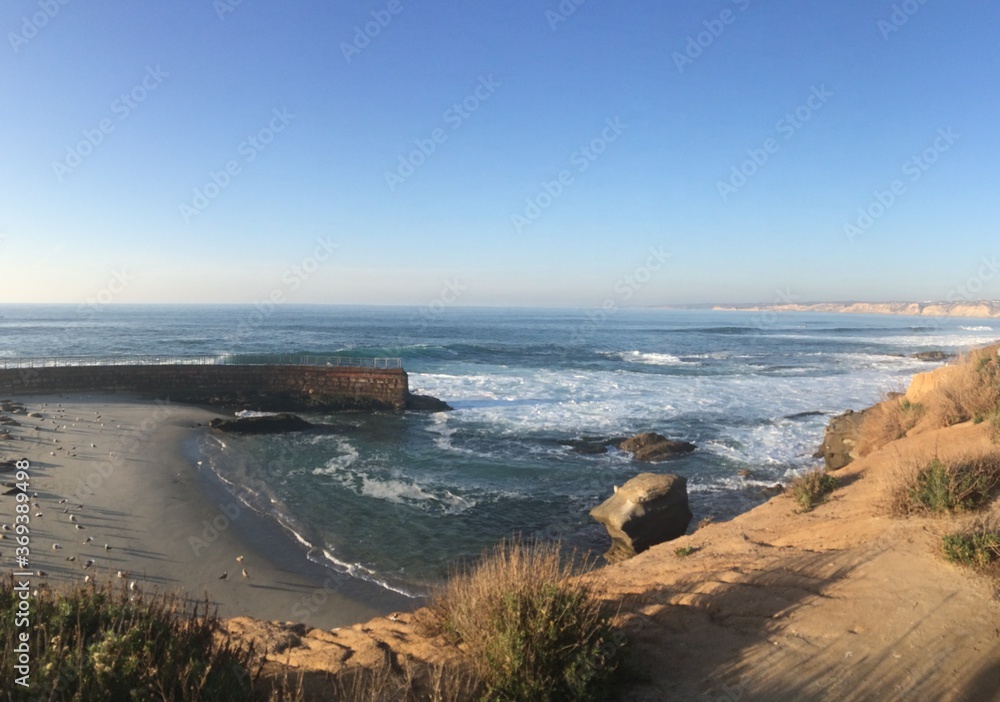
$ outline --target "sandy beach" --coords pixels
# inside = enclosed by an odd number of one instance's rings
[[[246,615],[265,620],[304,622],[322,628],[338,627],[413,606],[414,601],[371,584],[332,572],[306,559],[304,548],[274,522],[259,515],[237,501],[186,452],[217,413],[201,408],[113,395],[48,396],[3,398],[22,403],[29,414],[10,414],[21,426],[6,426],[11,438],[0,441],[0,459],[28,459],[32,501],[30,530],[30,571],[41,571],[32,584],[80,582],[88,576],[95,579],[120,578],[144,590],[177,591],[198,599],[209,598],[223,617]],[[7,572],[15,570],[13,532],[5,530],[0,552]],[[0,524],[13,525],[14,496],[0,497]],[[11,473],[3,474],[4,483],[14,480]]]

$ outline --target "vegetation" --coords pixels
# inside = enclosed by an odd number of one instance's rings
[[[891,393],[879,404],[866,411],[859,432],[857,448],[859,455],[866,455],[905,435],[912,430],[925,431],[937,429],[968,421],[979,423],[989,422],[994,440],[1000,442],[1000,344],[972,351],[962,358],[941,377],[938,385],[929,392],[920,403],[912,403],[898,393]]]
[[[677,557],[684,557],[688,556],[692,554],[698,550],[695,546],[688,545],[688,546],[679,547],[675,548],[674,553]]]
[[[253,684],[260,669],[260,658],[251,646],[237,643],[220,634],[219,619],[204,605],[187,606],[175,596],[145,596],[114,585],[81,585],[56,592],[43,588],[30,595],[30,625],[27,656],[30,661],[30,690],[16,684],[16,648],[25,629],[13,625],[20,598],[12,580],[0,592],[0,616],[7,623],[0,638],[0,689],[7,700],[33,699],[134,701],[139,700],[252,700]]]
[[[942,539],[942,548],[945,558],[952,562],[976,568],[985,568],[995,561],[1000,560],[1000,529],[992,528],[983,522],[969,530],[945,535]]]
[[[822,469],[817,469],[794,478],[789,487],[789,491],[795,501],[799,504],[803,511],[809,511],[819,504],[824,501],[825,497],[837,487],[838,483],[837,479]]]
[[[432,628],[464,647],[481,682],[484,700],[605,700],[605,692],[619,664],[622,651],[621,635],[612,628],[612,613],[581,576],[582,568],[562,561],[558,545],[515,541],[501,543],[472,568],[455,574],[431,602],[433,619]]]
[[[1000,455],[991,454],[983,456],[969,457],[949,462],[936,459],[909,472],[896,482],[890,504],[891,510],[898,514],[928,513],[935,514],[957,513],[976,509],[986,504],[1000,483]]]

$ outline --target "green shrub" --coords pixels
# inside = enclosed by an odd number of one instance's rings
[[[838,479],[821,469],[817,469],[794,478],[789,487],[792,497],[801,507],[803,511],[809,511],[822,502],[828,494],[838,486]]]
[[[580,576],[581,569],[562,562],[558,545],[504,541],[471,569],[454,574],[431,603],[436,629],[464,647],[483,685],[485,699],[538,701],[599,700],[613,677],[621,656],[620,635],[611,627],[612,614]]]
[[[692,554],[698,550],[695,546],[688,545],[688,546],[679,547],[675,548],[674,552],[677,557],[684,557],[688,556]]]
[[[7,624],[0,636],[0,690],[7,692],[1,699],[30,699],[131,701],[138,700],[251,700],[252,686],[259,669],[259,657],[250,646],[232,642],[220,633],[219,621],[206,605],[189,607],[175,596],[132,594],[125,587],[81,585],[53,592],[44,587],[29,597],[31,630],[28,643],[31,665],[30,690],[15,684],[15,646],[23,629],[12,626],[19,599],[11,584],[0,591],[0,615]]]
[[[992,492],[1000,483],[1000,462],[993,455],[946,464],[937,458],[918,470],[908,486],[904,511],[915,512],[924,511],[938,514],[960,512],[976,509],[988,501]]]
[[[984,568],[994,561],[1000,560],[1000,531],[981,526],[970,531],[953,533],[942,537],[942,548],[945,558],[951,562],[958,563],[972,567]]]

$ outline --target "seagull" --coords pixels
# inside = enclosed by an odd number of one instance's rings
[[[137,588],[137,584],[134,580],[129,583],[128,587],[130,591],[135,591]]]
[[[240,555],[235,558],[236,562],[242,563],[244,560],[244,556],[242,555]]]
[[[43,513],[41,512],[36,512],[34,516],[37,518],[39,518],[43,517]]]
[[[122,570],[118,570],[116,574],[118,578],[124,578],[126,577],[126,573]]]
[[[44,571],[40,570],[36,570],[36,576],[39,577],[47,577],[48,573]]]
[[[83,543],[85,544],[89,543],[93,541],[93,537],[88,536]]]
[[[84,529],[83,528],[83,526],[79,524],[75,524],[75,529],[80,530]]]
[[[84,579],[85,584],[86,583],[88,583],[91,581],[91,577],[90,575],[86,575]]]
[[[109,551],[111,550],[111,546],[110,548],[109,544],[105,543],[104,546],[104,550]]]
[[[221,580],[226,580],[228,576],[228,572],[224,572],[218,579]]]
[[[91,448],[96,448],[96,444],[92,443],[90,445]]]
[[[71,522],[75,522],[77,521],[75,515],[71,514],[69,516],[69,521]]]
[[[249,579],[249,575],[245,567],[242,570],[242,576],[245,578]]]
[[[61,545],[57,543],[53,543],[52,546],[52,550],[59,550],[63,547]]]
[[[92,566],[95,562],[93,559],[88,559],[83,566],[85,570],[86,569]]]
[[[71,562],[75,562],[76,558],[76,556],[70,556],[66,558],[66,560]]]

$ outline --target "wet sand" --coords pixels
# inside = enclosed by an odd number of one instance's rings
[[[176,591],[194,599],[209,598],[222,617],[249,616],[266,620],[301,622],[326,629],[342,626],[413,607],[417,602],[310,562],[303,546],[272,520],[254,512],[235,499],[214,475],[200,468],[190,452],[216,412],[201,408],[113,395],[9,397],[43,416],[9,415],[22,425],[5,427],[11,438],[0,441],[0,460],[28,458],[32,501],[30,531],[30,570],[46,573],[33,578],[33,584],[83,581],[85,577],[133,582],[142,590]],[[13,531],[5,531],[0,550],[4,573],[15,571]],[[13,525],[15,497],[0,497],[0,524]],[[12,472],[0,475],[5,483],[13,480]]]

